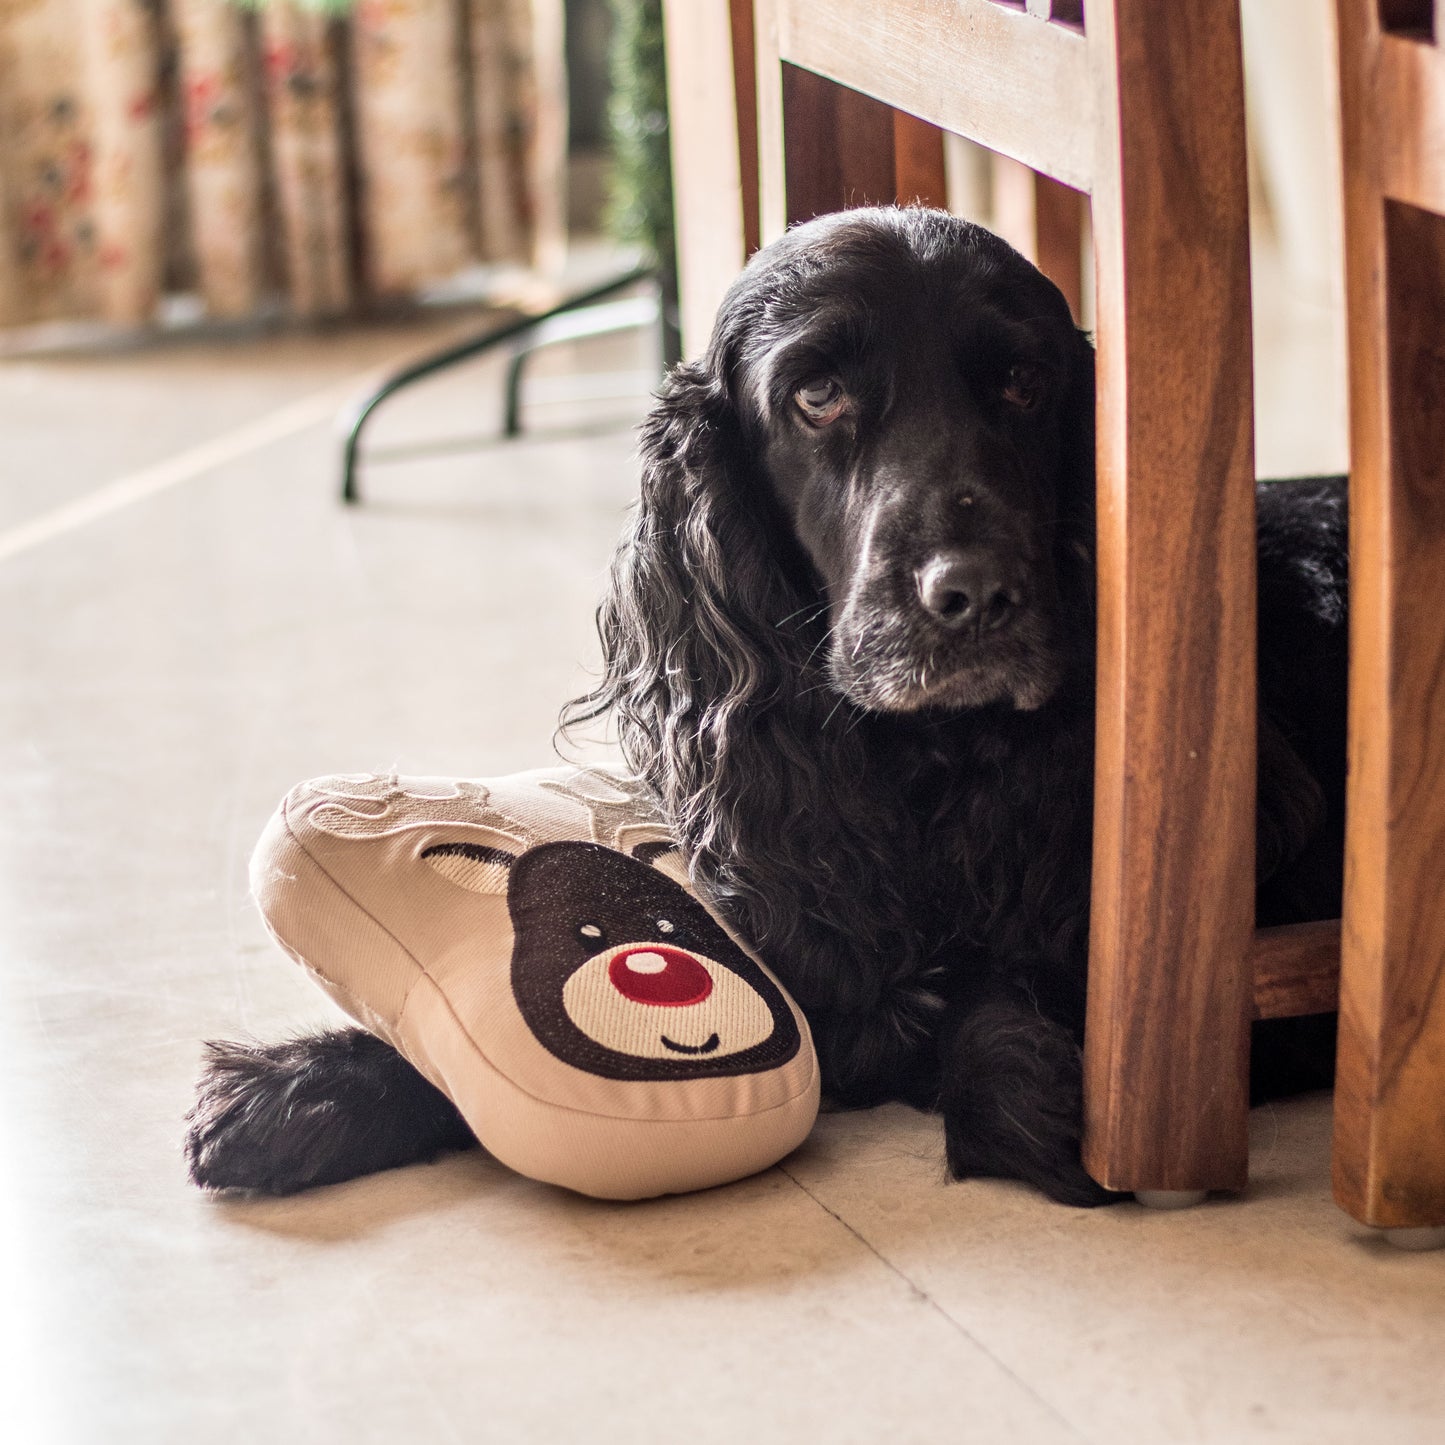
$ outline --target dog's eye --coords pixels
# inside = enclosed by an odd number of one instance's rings
[[[795,392],[794,400],[809,422],[817,426],[825,426],[838,419],[848,408],[848,399],[840,384],[834,378],[821,378],[809,382]]]
[[[1033,409],[1043,397],[1045,379],[1041,368],[1028,363],[1015,363],[1010,367],[1002,391],[1003,399],[1015,408],[1025,411]]]

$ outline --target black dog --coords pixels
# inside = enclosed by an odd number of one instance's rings
[[[599,617],[607,669],[601,687],[569,709],[572,721],[610,713],[632,767],[651,784],[709,897],[775,968],[808,1016],[822,1057],[825,1092],[846,1105],[900,1099],[942,1112],[952,1173],[1023,1178],[1065,1203],[1110,1199],[1079,1163],[1080,1057],[1088,924],[1093,736],[1094,357],[1058,290],[989,232],[935,211],[866,210],[828,217],[797,229],[756,257],[725,299],[706,359],[673,371],[643,432],[643,491]],[[1261,701],[1258,910],[1265,924],[1335,915],[1340,901],[1343,808],[1346,582],[1344,483],[1340,480],[1277,484],[1260,489]],[[466,1130],[382,1044],[352,1034],[268,1049],[217,1046],[187,1144],[197,1183],[285,1192],[464,1143]],[[1275,1092],[1327,1081],[1331,1040],[1316,1020],[1255,1039],[1260,1088]],[[293,1122],[314,1107],[330,1121],[298,1144]],[[373,1156],[364,1142],[376,1132],[389,1146]]]

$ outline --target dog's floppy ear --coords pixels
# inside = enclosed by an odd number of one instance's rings
[[[852,709],[826,682],[818,656],[828,628],[825,602],[807,570],[752,448],[738,401],[747,391],[747,337],[760,331],[747,272],[724,306],[707,359],[674,369],[641,433],[642,495],[613,562],[609,588],[597,617],[607,672],[598,688],[568,707],[563,726],[611,712],[630,768],[657,792],[666,822],[696,876],[706,879],[710,900],[756,946],[785,969],[789,986],[804,1007],[821,995],[843,1010],[877,1007],[891,977],[917,971],[912,942],[887,925],[905,909],[890,887],[898,852],[897,817],[878,818],[863,792],[838,783],[865,774],[864,742]],[[829,1061],[835,1088],[846,1089],[854,1074],[880,1073],[877,1058]],[[916,1038],[883,1013],[898,1048]],[[860,961],[840,974],[840,956]]]
[[[738,711],[765,698],[775,702],[796,683],[802,657],[788,655],[795,634],[789,623],[804,603],[776,555],[789,533],[753,464],[729,387],[727,346],[718,338],[706,360],[674,368],[641,432],[641,497],[620,543],[598,619],[607,672],[601,687],[570,709],[569,721],[614,711],[629,765],[663,791],[665,808],[675,824],[677,808],[710,786],[738,732]]]

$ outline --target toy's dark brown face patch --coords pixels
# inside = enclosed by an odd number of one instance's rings
[[[603,1077],[632,1080],[720,1076],[756,1072],[781,1066],[798,1052],[800,1037],[793,1013],[777,987],[683,888],[656,870],[621,853],[589,843],[558,842],[528,850],[512,867],[507,899],[515,933],[511,984],[523,1017],[544,1046],[563,1061]]]

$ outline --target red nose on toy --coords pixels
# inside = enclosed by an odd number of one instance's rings
[[[706,969],[688,953],[663,945],[633,947],[613,958],[608,969],[611,983],[625,998],[638,1003],[673,1007],[697,1004],[707,998],[712,990],[712,981]]]

